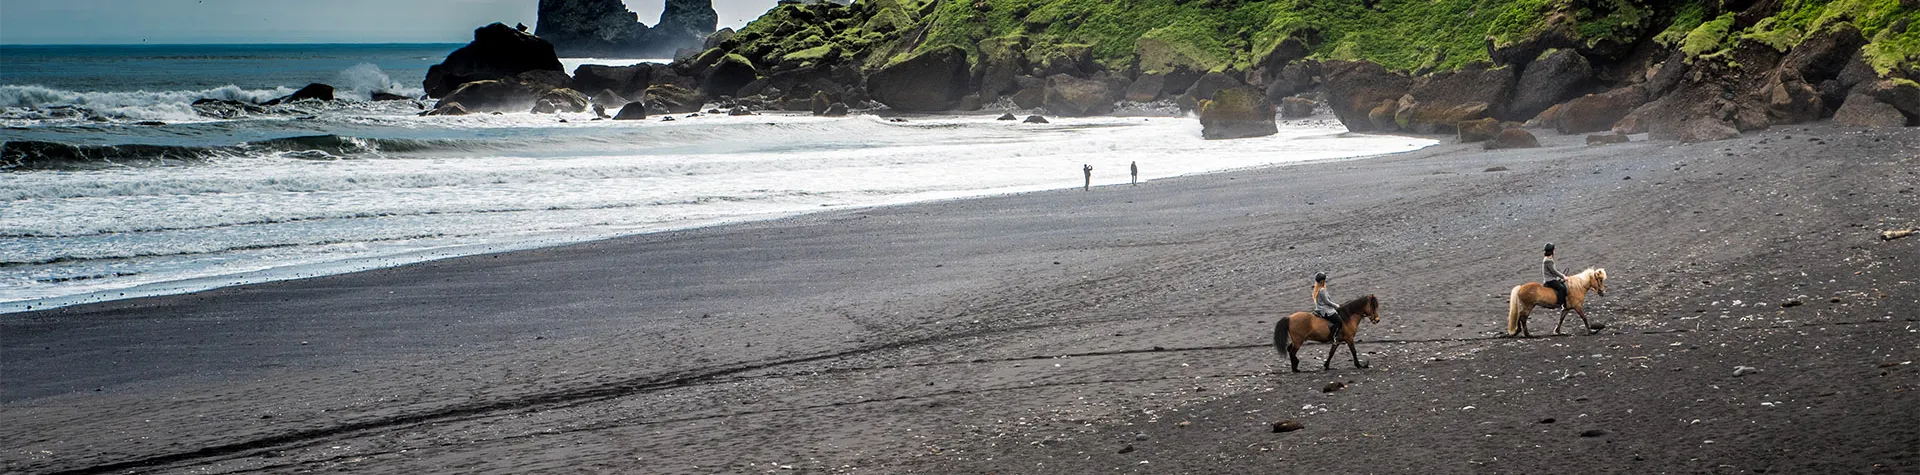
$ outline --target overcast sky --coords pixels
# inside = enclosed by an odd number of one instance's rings
[[[474,28],[493,22],[535,24],[538,0],[9,0],[0,0],[0,44],[340,43],[457,43],[471,41]],[[776,0],[714,0],[721,27],[740,27],[772,7]],[[657,22],[665,0],[627,0],[628,7],[650,26]]]

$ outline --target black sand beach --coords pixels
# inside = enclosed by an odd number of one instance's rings
[[[1356,473],[1920,473],[1920,236],[1883,241],[1880,232],[1920,225],[1920,129],[1856,129],[1826,124],[1778,127],[1734,140],[1686,145],[1654,141],[1587,148],[1577,136],[1541,135],[1548,148],[1486,152],[1475,145],[1444,145],[1413,153],[1108,186],[811,215],[537,250],[445,260],[369,272],[0,316],[0,468],[13,473],[200,473],[334,471],[389,473],[1245,473],[1257,471]],[[1588,304],[1599,333],[1502,340],[1507,289],[1539,277],[1539,246],[1556,242],[1562,269],[1607,268],[1610,292]],[[1382,323],[1361,325],[1359,348],[1372,369],[1353,369],[1344,352],[1323,372],[1324,344],[1302,350],[1304,373],[1291,374],[1270,344],[1274,319],[1309,306],[1309,275],[1329,271],[1335,297],[1379,296]],[[1537,311],[1534,334],[1551,334],[1555,312]],[[1270,424],[1290,418],[1305,429],[1275,434]]]

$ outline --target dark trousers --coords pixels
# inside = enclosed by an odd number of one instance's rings
[[[1555,291],[1557,299],[1557,303],[1560,308],[1566,308],[1568,295],[1569,291],[1564,280],[1554,279],[1543,283],[1543,285]]]

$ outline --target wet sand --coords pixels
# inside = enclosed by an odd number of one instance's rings
[[[1698,145],[1648,141],[1588,148],[1579,137],[1540,133],[1547,148],[1488,152],[1465,144],[1385,157],[1305,164],[1122,185],[848,211],[433,262],[361,273],[57,309],[0,317],[0,462],[8,473],[326,471],[457,473],[604,472],[627,473],[1243,473],[1258,470],[1407,473],[1680,472],[1735,473],[1914,473],[1920,464],[1920,236],[1882,241],[1880,231],[1920,226],[1920,129],[1864,129],[1809,124]],[[1607,267],[1610,293],[1588,303],[1599,332],[1527,339],[1499,339],[1509,287],[1540,277],[1538,250],[1554,241],[1562,268]],[[1270,345],[1274,319],[1307,307],[1312,272],[1329,271],[1335,297],[1379,296],[1384,316],[1358,331],[1368,369],[1353,369],[1344,350],[1324,372],[1325,345],[1308,345],[1296,375]],[[1551,334],[1555,312],[1537,311],[1534,334]],[[1272,422],[1294,419],[1306,428],[1275,434]]]

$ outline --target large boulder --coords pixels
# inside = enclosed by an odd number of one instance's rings
[[[702,96],[697,92],[675,85],[668,84],[652,86],[645,91],[642,102],[667,113],[690,113],[699,111],[704,101]]]
[[[1889,79],[1869,83],[1865,83],[1855,87],[1855,91],[1868,95],[1899,110],[1911,120],[1920,118],[1920,87],[1909,81],[1898,81]]]
[[[1131,83],[1124,93],[1124,99],[1131,102],[1151,102],[1161,98],[1161,89],[1165,86],[1166,74],[1158,74],[1142,73],[1135,81]]]
[[[1497,137],[1504,129],[1497,119],[1489,118],[1477,119],[1479,120],[1464,121],[1456,125],[1460,143],[1470,143],[1490,140]]]
[[[744,86],[752,82],[758,77],[758,73],[751,61],[737,54],[726,54],[703,74],[702,89],[709,97],[728,96],[733,96]]]
[[[1740,132],[1734,125],[1723,120],[1711,117],[1697,117],[1684,121],[1679,131],[1678,139],[1683,143],[1693,143],[1715,141],[1736,138],[1740,136]]]
[[[584,112],[591,104],[589,97],[574,90],[562,88],[557,88],[546,91],[536,101],[530,112],[542,114],[559,113],[563,112],[570,113]]]
[[[1516,82],[1514,71],[1510,68],[1464,69],[1457,71],[1436,73],[1415,80],[1402,106],[1396,113],[1395,122],[1401,129],[1418,133],[1445,133],[1454,131],[1455,124],[1465,121],[1491,117],[1505,107]]]
[[[1265,78],[1265,85],[1267,94],[1270,101],[1278,101],[1282,98],[1309,91],[1319,84],[1317,78],[1321,73],[1319,63],[1311,60],[1290,63],[1279,69],[1278,73]]]
[[[610,91],[622,96],[632,96],[651,85],[652,69],[658,66],[649,62],[628,66],[583,65],[576,68],[568,88],[584,92]],[[618,107],[623,104],[607,106]]]
[[[618,112],[612,119],[621,121],[632,120],[643,120],[647,118],[646,103],[637,102],[631,102],[621,107]]]
[[[468,82],[438,101],[441,105],[453,103],[462,105],[469,112],[526,112],[550,89],[512,79],[500,79]]]
[[[1847,97],[1845,101],[1832,117],[1834,121],[1843,125],[1863,127],[1902,127],[1908,124],[1907,118],[1896,108],[1891,105],[1881,102],[1866,94],[1854,94]]]
[[[1602,93],[1586,95],[1563,104],[1558,112],[1555,127],[1558,132],[1564,134],[1574,134],[1596,132],[1611,130],[1615,124],[1635,109],[1648,101],[1644,86],[1637,84]]]
[[[1586,93],[1594,84],[1593,70],[1587,60],[1573,49],[1561,49],[1527,65],[1516,84],[1513,97],[1506,110],[1502,113],[1502,117],[1517,119],[1533,117],[1550,107],[1563,101]]]
[[[1025,52],[1030,46],[1026,36],[1013,36],[985,40],[980,43],[980,53],[979,62],[981,78],[980,91],[984,95],[995,97],[1010,95],[1020,90],[1017,78],[1027,76],[1030,69]]]
[[[330,101],[334,99],[334,94],[335,88],[329,85],[318,83],[312,83],[287,96],[275,99],[262,104],[269,106],[292,102],[302,100],[311,100]]]
[[[1330,61],[1321,63],[1323,82],[1328,104],[1338,120],[1351,131],[1362,132],[1384,129],[1369,119],[1371,112],[1382,106],[1383,102],[1396,101],[1406,93],[1412,81],[1405,76],[1392,72],[1374,63],[1363,61]],[[1386,124],[1391,124],[1392,112],[1388,112]]]
[[[1221,89],[1213,94],[1211,99],[1202,101],[1199,113],[1204,139],[1228,139],[1265,136],[1277,133],[1274,107],[1267,101],[1264,92],[1245,86]]]
[[[1211,72],[1202,76],[1175,101],[1181,108],[1189,110],[1198,110],[1199,101],[1212,98],[1216,92],[1225,89],[1249,87],[1243,81],[1231,75],[1220,72]]]
[[[1771,124],[1792,124],[1808,122],[1820,119],[1827,110],[1820,93],[1813,86],[1802,80],[1800,74],[1791,69],[1783,68],[1771,74],[1761,92],[1766,102],[1765,108]],[[1759,109],[1759,107],[1751,107],[1747,109]]]
[[[631,102],[628,98],[611,90],[604,89],[589,98],[592,104],[605,109],[609,109],[618,110]]]
[[[952,109],[969,91],[969,68],[966,52],[957,46],[947,45],[928,50],[902,61],[880,68],[867,78],[867,88],[873,99],[893,109],[901,111],[942,111]]]
[[[476,81],[511,78],[530,71],[553,71],[566,75],[552,44],[535,36],[524,33],[501,23],[494,23],[475,30],[474,41],[454,51],[441,63],[430,67],[423,84],[428,96],[437,98],[446,96],[464,84]]]
[[[1500,131],[1494,138],[1484,143],[1484,148],[1488,150],[1523,148],[1536,148],[1540,146],[1536,137],[1526,130],[1519,128],[1509,128]]]
[[[1053,114],[1060,116],[1079,116],[1100,115],[1112,112],[1114,104],[1109,84],[1105,81],[1077,78],[1064,74],[1057,74],[1048,78],[1043,107]]]
[[[1853,58],[1868,41],[1852,23],[1841,22],[1830,27],[1821,28],[1808,36],[1791,50],[1781,62],[1780,69],[1792,71],[1811,84],[1836,77],[1847,67],[1849,59]]]
[[[1281,118],[1294,119],[1303,118],[1311,116],[1316,108],[1316,104],[1313,100],[1299,97],[1286,97],[1281,100],[1279,107]]]

